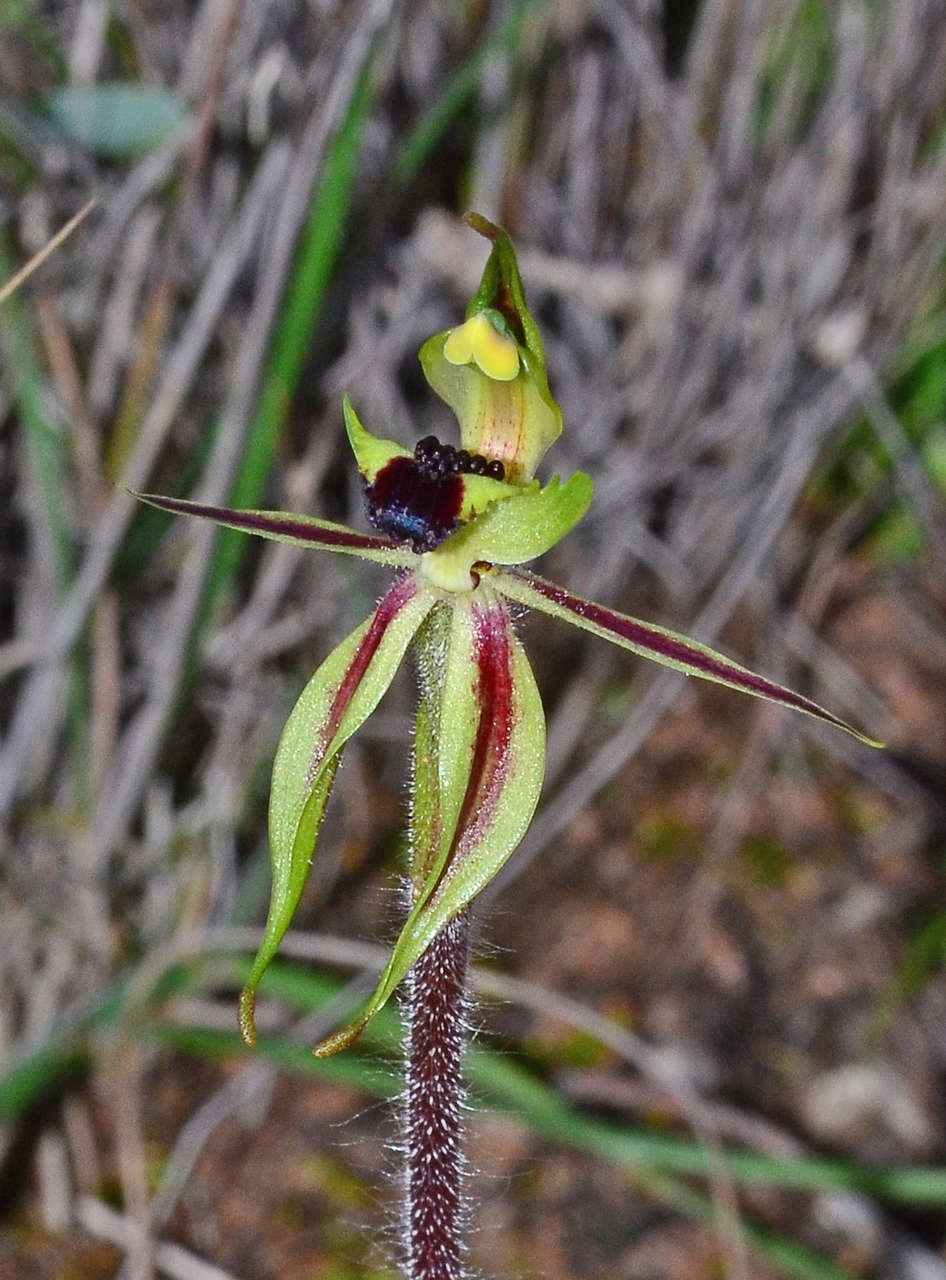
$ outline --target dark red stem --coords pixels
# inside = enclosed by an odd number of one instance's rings
[[[463,1181],[464,1159],[461,1144],[463,1093],[461,1069],[467,1034],[467,1005],[466,982],[469,947],[469,921],[465,914],[448,923],[413,968],[408,979],[407,1011],[408,1015],[406,1129],[407,1166],[406,1233],[408,1280],[459,1280],[463,1273],[461,1236],[464,1223]]]

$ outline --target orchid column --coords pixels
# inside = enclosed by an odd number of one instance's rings
[[[526,306],[513,249],[505,233],[475,213],[466,221],[493,243],[481,283],[461,325],[429,339],[419,353],[425,377],[460,422],[460,449],[428,435],[412,449],[367,432],[346,396],[343,408],[348,437],[362,478],[370,534],[310,516],[269,511],[238,511],[152,495],[138,495],[162,509],[195,516],[265,537],[369,559],[396,568],[398,575],[373,614],[329,655],[305,687],[283,731],[274,764],[269,815],[273,886],[264,935],[240,1003],[239,1022],[244,1042],[255,1044],[254,994],[298,906],[344,745],[380,702],[410,645],[417,654],[420,680],[411,790],[407,917],[376,989],[356,1018],[313,1049],[324,1057],[348,1046],[407,976],[406,1227],[407,1280],[456,1280],[462,1273],[460,1111],[468,939],[467,908],[516,848],[531,821],[543,782],[545,721],[533,674],[510,621],[508,601],[543,611],[668,667],[794,708],[878,746],[832,713],[694,640],[587,600],[520,567],[553,547],[586,514],[593,482],[581,473],[540,486],[534,471],[562,430],[561,414],[549,391],[541,338]]]

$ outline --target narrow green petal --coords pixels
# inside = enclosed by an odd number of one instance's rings
[[[795,709],[851,734],[865,744],[880,748],[882,743],[866,735],[808,698],[751,671],[721,653],[683,635],[615,611],[577,596],[558,586],[527,571],[509,570],[491,576],[492,586],[509,598],[585,629],[638,655],[681,672]]]
[[[545,757],[545,724],[540,698],[529,663],[513,631],[505,606],[491,591],[483,587],[472,601],[457,601],[446,651],[431,659],[431,670],[444,661],[444,678],[420,714],[414,779],[418,800],[412,825],[412,863],[423,872],[413,881],[414,905],[376,990],[356,1020],[314,1048],[317,1056],[327,1056],[348,1045],[382,1006],[443,926],[467,907],[511,855],[528,828],[541,791]],[[471,691],[474,716],[469,715]]]
[[[140,493],[128,490],[133,496],[150,505],[169,512],[201,518],[231,529],[290,544],[355,555],[374,562],[401,567],[417,564],[417,557],[406,547],[386,537],[363,534],[344,525],[301,514],[259,510],[237,510],[153,494]]]
[[[254,1043],[253,1006],[255,990],[289,925],[303,889],[341,751],[348,739],[373,711],[393,679],[409,643],[436,600],[434,592],[419,588],[411,575],[397,582],[381,601],[376,612],[333,651],[310,680],[296,704],[283,731],[275,759],[269,807],[269,824],[273,882],[269,912],[262,942],[240,1001],[240,1029],[245,1042]]]

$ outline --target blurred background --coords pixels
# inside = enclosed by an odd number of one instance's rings
[[[944,787],[946,776],[946,24],[942,0],[452,0],[190,0],[6,0],[0,12],[0,284],[93,195],[96,209],[0,313],[0,1276],[191,1280],[392,1280],[396,1012],[341,1058],[317,1064],[306,1049],[365,994],[396,928],[412,681],[407,669],[346,755],[296,926],[260,993],[258,1050],[238,1046],[234,1005],[268,902],[267,786],[281,723],[315,665],[365,616],[387,579],[375,566],[226,535],[137,506],[120,487],[316,513],[366,528],[339,411],[346,390],[369,429],[407,443],[454,428],[419,373],[418,345],[459,318],[487,252],[459,215],[475,207],[511,232],[567,427],[544,470],[591,472],[597,495],[588,517],[539,567],[574,590],[689,633],[804,691],[890,744],[882,754],[808,720],[677,678],[541,617],[521,620],[550,718],[549,775],[536,824],[479,911],[477,1039],[471,1058],[472,1265],[495,1278],[946,1278]]]

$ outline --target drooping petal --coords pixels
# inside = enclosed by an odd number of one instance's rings
[[[222,526],[273,540],[324,550],[357,555],[367,560],[398,567],[405,567],[417,564],[417,558],[408,547],[389,538],[363,534],[344,525],[301,514],[256,510],[238,510],[159,495],[128,491],[139,500],[166,511],[205,519]]]
[[[577,625],[638,655],[687,674],[730,687],[802,712],[849,733],[868,745],[878,747],[882,745],[806,697],[752,672],[724,655],[696,641],[651,623],[645,622],[574,595],[562,588],[525,570],[512,569],[495,574],[491,580],[494,588],[515,601]]]
[[[440,628],[441,644],[430,660],[437,670],[435,679],[425,680],[415,743],[414,785],[415,799],[412,820],[412,908],[376,990],[358,1018],[314,1048],[318,1056],[327,1056],[349,1045],[388,998],[444,925],[462,911],[500,868],[524,836],[538,801],[544,772],[545,726],[540,698],[529,663],[513,631],[504,603],[486,587],[473,597],[456,601],[444,615],[430,620]]]
[[[529,483],[541,458],[562,431],[562,416],[548,386],[544,353],[539,332],[527,307],[512,244],[504,231],[478,214],[467,214],[467,223],[494,243],[478,291],[469,304],[464,324],[429,338],[419,353],[424,374],[434,391],[450,406],[459,421],[462,448],[503,462],[508,480],[517,484]]]
[[[256,988],[289,925],[303,889],[342,747],[377,705],[393,679],[407,647],[437,598],[434,592],[419,587],[412,575],[401,578],[387,593],[372,616],[335,649],[309,681],[284,727],[274,763],[269,810],[269,827],[273,882],[269,912],[262,941],[240,1001],[240,1030],[245,1043],[255,1043],[253,1015]]]

